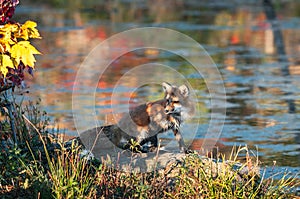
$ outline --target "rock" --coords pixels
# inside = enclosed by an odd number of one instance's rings
[[[89,134],[81,134],[80,139],[76,138],[81,144],[83,143],[86,149],[84,153],[89,155],[89,158],[94,157],[112,167],[121,171],[128,172],[142,172],[140,173],[164,170],[172,167],[177,164],[182,164],[190,155],[199,158],[199,164],[202,164],[206,172],[212,176],[216,176],[223,172],[232,172],[228,175],[235,175],[237,181],[242,181],[245,176],[250,175],[259,175],[259,168],[247,163],[247,165],[240,163],[229,161],[218,161],[215,159],[200,155],[196,153],[189,155],[179,152],[176,143],[169,142],[170,147],[162,147],[155,151],[157,152],[139,153],[133,153],[128,150],[124,150],[117,147],[103,134],[95,135],[95,133],[91,133]],[[175,176],[179,173],[175,169],[171,169],[170,174]]]

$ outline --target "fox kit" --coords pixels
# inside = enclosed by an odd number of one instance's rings
[[[184,152],[187,152],[179,127],[183,120],[185,120],[193,111],[193,106],[189,98],[190,92],[186,85],[182,85],[178,87],[165,82],[163,82],[162,85],[165,95],[163,99],[156,101],[140,105],[131,110],[121,118],[117,124],[95,128],[87,131],[88,134],[93,132],[100,133],[104,133],[110,140],[113,144],[120,148],[127,149],[130,145],[130,141],[133,140],[138,143],[139,151],[145,152],[141,146],[149,142],[151,143],[151,149],[157,148],[158,144],[157,134],[172,130],[179,145],[179,149]]]

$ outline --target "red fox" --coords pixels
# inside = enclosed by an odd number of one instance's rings
[[[150,141],[151,145],[150,149],[152,150],[158,147],[158,143],[157,134],[172,130],[179,145],[179,150],[187,153],[188,151],[184,143],[179,127],[183,120],[193,113],[194,109],[193,105],[189,99],[190,93],[189,89],[185,84],[178,87],[163,81],[162,85],[165,95],[163,99],[156,101],[140,105],[131,110],[123,116],[117,124],[99,127],[84,132],[80,135],[90,138],[94,138],[97,133],[104,133],[114,145],[123,149],[128,149],[131,145],[130,141],[134,140],[139,148],[136,151],[147,152],[142,146]]]

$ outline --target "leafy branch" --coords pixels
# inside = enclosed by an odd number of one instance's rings
[[[22,85],[24,78],[24,70],[26,69],[32,76],[35,65],[36,60],[34,55],[41,54],[30,42],[30,39],[39,39],[41,38],[35,22],[31,21],[27,21],[23,24],[18,23],[10,21],[10,19],[14,13],[15,7],[20,1],[14,0],[9,1],[5,0],[0,0],[0,16],[1,14],[0,23],[0,43],[0,85],[1,91],[6,90],[3,88],[9,88],[12,84],[12,87]]]

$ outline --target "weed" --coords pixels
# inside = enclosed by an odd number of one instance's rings
[[[186,155],[183,159],[179,159],[160,170],[147,173],[123,172],[112,167],[110,160],[90,160],[82,154],[83,148],[78,141],[74,140],[68,145],[58,139],[57,134],[49,133],[47,127],[49,120],[45,112],[40,111],[39,102],[24,106],[13,103],[10,111],[4,110],[0,121],[1,137],[0,172],[0,192],[1,198],[120,198],[289,198],[293,197],[292,190],[300,185],[298,179],[286,173],[280,180],[274,180],[274,176],[266,178],[264,174],[259,172],[259,162],[258,157],[254,158],[249,156],[250,150],[246,147],[241,147],[233,151],[229,157],[221,156],[217,159],[202,157],[195,153]],[[240,163],[238,158],[241,154],[246,158],[246,162]],[[133,148],[136,143],[132,142]]]

